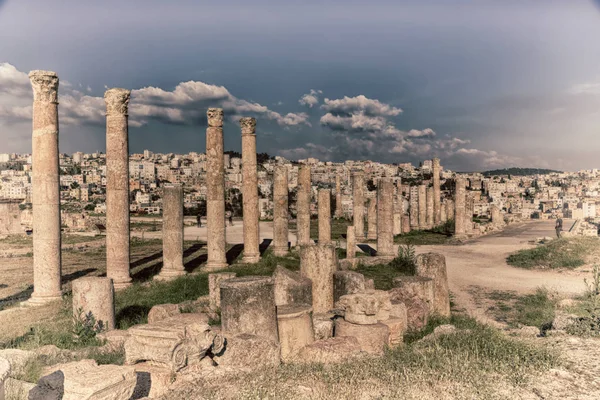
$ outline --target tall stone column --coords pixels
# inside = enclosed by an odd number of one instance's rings
[[[27,304],[36,305],[61,299],[61,228],[60,205],[58,138],[59,131],[58,118],[58,89],[59,79],[54,71],[31,71],[29,75],[33,91],[32,160],[33,248],[34,291]]]
[[[447,199],[446,202],[446,212],[447,220],[454,220],[455,216],[454,217],[455,212],[454,207],[454,200],[450,199]]]
[[[434,191],[432,187],[427,187],[426,192],[426,224],[428,229],[429,229],[433,228],[434,224]]]
[[[245,117],[240,119],[240,123],[242,135],[242,184],[243,206],[243,234],[244,248],[243,263],[254,263],[258,262],[260,258],[259,243],[259,216],[258,193],[257,161],[256,146],[256,118]]]
[[[427,189],[425,185],[418,185],[418,220],[419,230],[423,230],[427,228],[427,204],[426,197],[427,199],[426,193]]]
[[[325,313],[332,309],[334,305],[333,298],[334,287],[333,282],[334,273],[337,269],[337,255],[335,246],[328,244],[320,244],[300,246],[300,271],[303,276],[312,280],[312,292],[313,310],[315,314],[321,313]]]
[[[130,97],[130,90],[114,88],[106,91],[104,97],[106,105],[106,173],[107,177],[106,194],[106,261],[107,277],[113,279],[115,289],[125,288],[131,284],[130,269],[130,236],[129,213],[129,161],[128,138],[128,105]]]
[[[368,205],[367,216],[367,225],[368,223],[367,232],[367,240],[377,240],[377,222],[378,224],[377,215],[377,199],[378,198],[374,197],[369,199]]]
[[[409,215],[410,227],[413,229],[419,229],[419,209],[418,194],[418,190],[416,190],[414,186],[411,185],[409,195]]]
[[[224,159],[223,154],[224,143],[223,140],[223,110],[220,108],[209,108],[207,112],[208,124],[206,132],[206,162],[207,166],[206,171],[207,199],[207,243],[208,257],[206,267],[207,270],[216,270],[228,267],[226,256],[225,213]]]
[[[441,212],[441,198],[440,175],[440,162],[439,158],[433,158],[432,162],[433,176],[433,200],[434,220],[433,222],[434,226],[440,225],[442,223]]]
[[[348,226],[347,228],[346,245],[346,258],[349,259],[354,259],[356,254],[356,248],[355,231],[353,226]]]
[[[330,209],[331,193],[329,189],[319,189],[318,194],[318,239],[320,244],[327,244],[331,243],[331,211]]]
[[[364,187],[365,185],[364,180],[364,176],[362,171],[356,171],[353,175],[353,225],[355,228],[355,234],[356,240],[364,240],[365,236],[364,231]]]
[[[183,262],[183,244],[184,240],[183,223],[183,188],[180,184],[164,186],[163,191],[163,266],[159,275],[155,278],[159,280],[169,280],[186,274]]]
[[[310,210],[311,196],[311,168],[307,165],[303,165],[299,167],[298,176],[297,205],[297,246],[311,244],[310,233],[310,220],[311,214]]]
[[[341,178],[339,174],[336,174],[336,206],[335,217],[340,219],[343,215],[342,204],[341,183]]]
[[[390,178],[381,178],[378,183],[377,194],[377,254],[379,257],[394,258],[395,255],[393,241],[394,241],[393,230],[393,193],[394,189],[392,181]]]
[[[442,201],[440,205],[440,223],[443,224],[447,222],[447,214],[446,209],[447,211],[447,206],[445,201]]]
[[[473,233],[473,225],[474,203],[474,198],[472,192],[468,191],[467,190],[465,198],[465,232],[469,235]]]
[[[454,202],[455,208],[455,214],[454,218],[455,228],[455,236],[460,238],[465,236],[466,232],[465,225],[465,197],[466,195],[465,182],[464,178],[457,177],[455,181],[455,198]]]
[[[275,167],[273,179],[273,200],[274,204],[273,217],[273,253],[277,256],[284,256],[288,254],[288,173],[287,168],[283,165],[279,165]]]

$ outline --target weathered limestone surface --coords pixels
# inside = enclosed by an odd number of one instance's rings
[[[0,358],[0,400],[5,400],[5,382],[9,376],[11,369],[10,363],[6,359]]]
[[[392,180],[389,178],[381,178],[378,183],[377,196],[377,256],[391,259],[395,257],[394,245],[393,244],[394,239],[393,230],[393,192],[394,188]]]
[[[440,205],[440,224],[442,224],[446,223],[448,219],[446,210],[447,210],[446,202],[444,201],[442,201]]]
[[[381,290],[371,290],[366,292],[344,295],[340,299],[336,304],[336,308],[344,311],[344,319],[354,324],[374,324],[379,321],[389,319],[391,308],[391,302],[389,293]]]
[[[273,253],[277,256],[284,256],[288,254],[288,173],[287,168],[283,165],[279,165],[275,167],[273,178],[273,200],[274,204],[273,217]]]
[[[335,336],[338,337],[351,336],[357,339],[361,350],[369,354],[382,355],[385,347],[389,342],[390,331],[387,325],[380,323],[366,325],[362,325],[351,323],[340,318],[335,320]]]
[[[369,199],[367,211],[367,240],[377,240],[377,198],[375,197]]]
[[[229,335],[248,334],[257,336],[277,342],[278,340],[274,285],[272,277],[254,276],[247,276],[221,281],[221,316],[223,335]]]
[[[209,292],[209,303],[212,310],[220,309],[221,305],[221,291],[220,286],[221,282],[226,280],[236,278],[236,273],[227,273],[218,273],[208,274]]]
[[[48,71],[32,71],[29,75],[33,91],[32,169],[33,241],[33,250],[34,290],[27,304],[37,305],[61,299],[61,225],[60,206],[58,137],[59,133],[58,116],[58,88],[59,80],[56,73]]]
[[[152,307],[148,314],[148,324],[153,324],[161,321],[181,314],[180,310],[179,305],[175,304],[160,304]]]
[[[175,278],[186,274],[183,262],[183,243],[184,239],[183,224],[183,187],[180,185],[166,185],[163,191],[163,266],[159,275],[155,278],[159,280],[171,280]]]
[[[299,273],[291,271],[281,266],[277,266],[273,274],[275,297],[275,302],[276,306],[293,305],[303,305],[312,306],[312,284],[311,280],[303,276]]]
[[[472,234],[474,226],[473,225],[474,203],[474,199],[473,194],[469,191],[467,191],[465,199],[465,230],[468,235]]]
[[[365,279],[364,275],[356,272],[350,271],[335,271],[334,274],[334,303],[337,303],[342,296],[352,294],[365,292]]]
[[[223,148],[224,144],[223,139],[223,110],[220,108],[209,108],[207,112],[208,126],[206,132],[206,174],[207,196],[207,247],[208,257],[205,269],[212,270],[224,269],[228,266],[226,258],[225,223],[225,193]]]
[[[331,208],[330,210],[331,193],[329,189],[319,189],[318,194],[318,239],[320,244],[327,244],[331,243]]]
[[[448,283],[445,256],[438,253],[426,253],[424,254],[418,254],[416,261],[417,267],[416,269],[417,275],[427,277],[433,279],[433,312],[441,316],[448,317],[450,316],[450,307]]]
[[[129,215],[129,157],[128,134],[128,107],[131,91],[118,88],[106,90],[104,97],[106,105],[106,173],[107,177],[106,192],[106,255],[107,277],[112,278],[116,290],[129,286],[131,282],[130,271],[130,238]]]
[[[311,244],[310,233],[310,214],[311,192],[311,170],[309,165],[300,165],[298,173],[297,209],[297,240],[298,246]]]
[[[355,236],[356,240],[362,240],[365,238],[364,225],[364,189],[365,191],[364,175],[362,171],[357,171],[353,173],[353,225],[355,228]]]
[[[433,194],[434,192],[432,187],[427,187],[426,192],[426,224],[428,229],[431,229],[434,225],[434,201]]]
[[[361,347],[356,337],[348,336],[318,340],[300,350],[297,358],[297,362],[306,363],[316,363],[329,364],[345,362],[361,353]]]
[[[415,190],[414,187],[411,187],[409,198],[409,221],[411,229],[419,229],[419,205],[418,190]]]
[[[413,298],[418,298],[425,302],[430,310],[433,310],[434,300],[434,279],[427,276],[401,276],[394,278],[394,288],[389,291],[392,301],[404,301]]]
[[[336,174],[336,203],[335,218],[339,218],[343,216],[342,200],[341,185],[341,179],[340,175]]]
[[[300,350],[306,346],[314,342],[314,334],[312,320],[312,308],[309,306],[286,305],[277,307],[277,317],[279,337],[281,352],[281,359],[285,362],[295,359]]]
[[[402,233],[410,233],[411,229],[410,217],[407,215],[403,215],[402,218]]]
[[[207,314],[192,313],[178,315],[152,324],[138,325],[129,329],[129,337],[125,342],[125,363],[131,365],[141,361],[151,361],[169,368],[175,372],[189,365],[197,364],[210,351],[214,354],[219,353],[224,347],[224,338],[208,326],[208,318]]]
[[[337,258],[335,246],[327,244],[320,244],[301,246],[300,251],[300,264],[301,274],[312,281],[312,301],[313,311],[318,314],[322,313],[326,313],[333,308],[334,303],[333,298],[333,275],[337,268]]]
[[[111,330],[115,328],[115,316],[114,293],[113,282],[111,278],[101,277],[84,277],[76,279],[72,283],[73,305],[73,313],[75,318],[82,318],[87,314],[91,313],[97,322],[101,324],[103,330]]]
[[[418,225],[420,230],[427,229],[427,189],[425,185],[418,185]]]
[[[241,334],[237,335],[228,335],[225,346],[213,359],[219,366],[234,369],[245,372],[249,372],[277,366],[281,363],[280,348],[278,341],[259,336],[248,334]]]
[[[454,233],[456,237],[461,238],[466,235],[465,218],[466,191],[465,186],[465,182],[464,178],[457,177],[455,183],[455,197],[454,201],[455,211],[454,215],[455,231]]]
[[[447,199],[446,202],[446,212],[447,220],[455,220],[455,215],[454,200],[450,199]]]
[[[330,338],[333,336],[333,330],[334,324],[333,319],[335,315],[332,313],[322,313],[318,314],[313,314],[313,325],[315,340],[322,340]]]
[[[356,245],[355,230],[354,226],[348,226],[347,228],[346,243],[346,258],[350,260],[354,259],[356,255]]]
[[[66,400],[129,400],[134,392],[137,380],[136,374],[134,368],[130,366],[104,365],[97,365],[96,361],[92,360],[84,360],[57,365],[54,372],[61,371],[54,376],[57,381],[63,380],[64,393],[61,399]],[[32,394],[36,397],[36,392],[41,389],[39,385],[30,391],[30,399]]]
[[[394,212],[393,217],[393,234],[394,236],[402,234],[402,227],[403,217],[402,213],[398,212]]]
[[[406,315],[404,319],[398,318],[391,318],[387,320],[381,321],[379,323],[386,325],[389,329],[389,339],[387,344],[390,346],[397,346],[402,344],[403,342],[404,333],[407,331],[407,320]]]
[[[256,118],[245,117],[240,119],[241,132],[242,138],[242,180],[243,210],[243,222],[244,250],[243,263],[254,263],[258,262],[260,258],[259,245],[259,214],[258,191],[257,161],[256,152]]]
[[[432,162],[433,182],[433,197],[434,219],[433,223],[435,227],[436,226],[440,225],[443,221],[442,222],[441,205],[441,197],[440,174],[440,162],[439,158],[433,158]]]

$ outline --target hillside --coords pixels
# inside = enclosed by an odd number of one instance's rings
[[[554,173],[559,173],[563,172],[554,170],[538,168],[520,168],[514,167],[512,168],[500,169],[481,172],[485,176],[491,176],[510,175],[515,176],[538,175],[542,175]]]

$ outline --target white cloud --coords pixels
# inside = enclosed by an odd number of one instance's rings
[[[577,84],[573,86],[572,86],[570,90],[568,91],[572,94],[600,94],[600,82],[592,82],[590,83]]]
[[[0,63],[0,92],[6,94],[18,96],[24,96],[32,93],[31,85],[27,74],[16,69],[13,65],[6,63]]]
[[[319,104],[319,95],[323,93],[322,92],[321,90],[317,90],[311,89],[309,93],[304,95],[298,100],[299,104],[306,106],[310,107],[311,108],[316,105]]]
[[[324,104],[320,107],[326,111],[335,114],[343,114],[350,115],[358,113],[361,113],[368,116],[397,116],[403,112],[402,109],[385,104],[375,99],[370,99],[363,95],[361,95],[354,97],[345,97],[341,99],[332,100],[325,97]]]

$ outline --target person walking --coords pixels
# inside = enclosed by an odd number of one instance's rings
[[[557,238],[561,238],[562,225],[563,223],[562,218],[558,217],[556,222],[555,227]]]
[[[201,228],[202,224],[201,223],[201,216],[199,213],[197,216],[197,227],[200,228]]]

